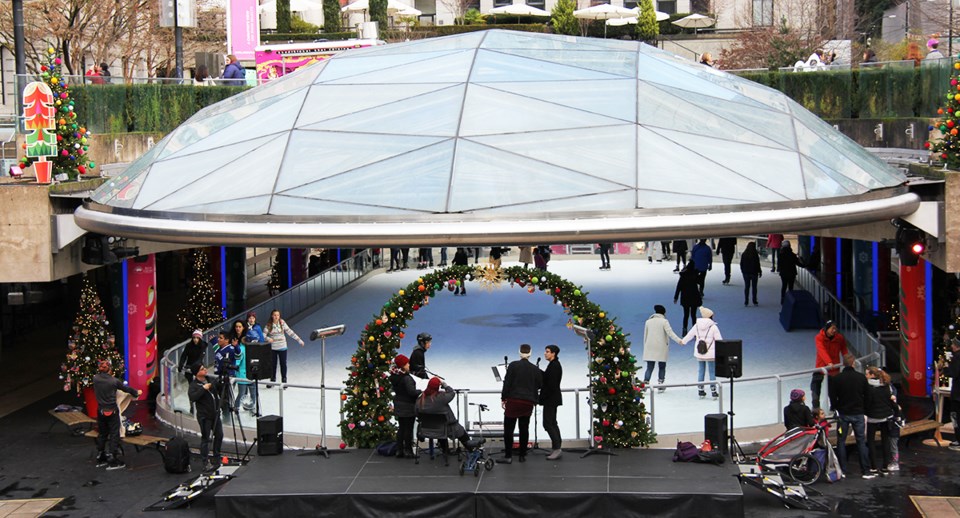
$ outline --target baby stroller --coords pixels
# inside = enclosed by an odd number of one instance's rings
[[[840,475],[839,463],[834,454],[824,429],[818,425],[813,427],[798,427],[788,430],[772,440],[757,452],[756,463],[761,470],[777,471],[788,476],[799,484],[812,484],[818,480],[823,472],[827,472],[828,481],[839,481]]]

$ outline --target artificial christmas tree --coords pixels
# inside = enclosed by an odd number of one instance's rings
[[[938,110],[939,120],[928,128],[929,131],[939,130],[941,134],[940,138],[925,142],[925,148],[930,150],[934,160],[941,161],[950,169],[960,169],[960,114],[957,113],[960,109],[960,62],[955,62],[951,74],[950,85],[945,96],[945,105]]]
[[[102,360],[110,360],[115,378],[122,378],[125,370],[123,356],[116,348],[115,339],[111,331],[100,299],[88,277],[84,277],[82,282],[80,303],[68,341],[68,350],[59,375],[64,391],[74,390],[83,395],[87,403],[88,414],[95,418],[96,400],[92,396],[92,378],[98,371],[98,363]]]
[[[190,287],[187,301],[183,309],[178,315],[178,319],[183,336],[188,336],[195,329],[205,330],[220,323],[225,319],[224,308],[218,303],[219,297],[214,287],[207,256],[202,249],[193,249],[190,255]]]
[[[91,134],[81,123],[76,120],[75,102],[70,96],[68,83],[61,70],[62,61],[53,48],[47,50],[48,63],[41,67],[40,78],[52,91],[54,99],[56,143],[58,152],[52,159],[54,175],[65,174],[71,179],[76,179],[81,175],[92,172],[96,166],[87,153]],[[23,156],[19,162],[20,169],[25,169],[37,161],[36,157]],[[23,149],[25,152],[27,144],[23,143]]]

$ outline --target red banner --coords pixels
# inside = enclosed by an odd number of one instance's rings
[[[900,319],[901,349],[900,358],[904,389],[910,396],[926,396],[926,376],[927,363],[926,350],[926,306],[925,261],[921,258],[916,266],[900,266]]]
[[[129,344],[128,359],[129,385],[147,394],[147,386],[157,373],[158,363],[156,325],[157,307],[155,256],[152,254],[127,261],[127,344]]]

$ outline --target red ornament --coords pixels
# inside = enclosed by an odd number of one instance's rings
[[[344,449],[348,446],[343,442],[342,441],[339,445],[339,446],[340,449]]]
[[[414,304],[412,307],[413,311],[416,311],[421,308],[420,307],[418,304]]]
[[[931,146],[930,142],[926,142],[924,145],[925,149],[929,149]]]
[[[559,294],[560,292],[561,294],[561,290],[558,286],[558,288],[555,288],[555,293]]]
[[[603,426],[608,426],[610,425],[610,421],[606,419],[605,418],[602,422]]]
[[[377,324],[378,326],[383,324],[383,321],[381,319],[377,319],[375,322],[376,326]]]
[[[81,174],[85,174],[86,172],[85,166],[81,165],[77,167],[78,172]]]
[[[341,398],[342,401],[346,401],[347,399],[347,395],[342,393]]]
[[[612,395],[616,394],[616,389],[611,387],[608,391],[609,394]]]
[[[422,292],[426,289],[424,285],[422,285],[422,284],[418,286],[418,291]]]
[[[951,120],[947,120],[947,125],[949,128],[953,128],[955,125],[955,124],[954,120],[950,119]]]
[[[400,339],[403,339],[405,336],[406,335],[402,332],[401,331],[398,335]]]

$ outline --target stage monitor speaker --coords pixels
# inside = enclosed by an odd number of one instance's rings
[[[704,424],[704,435],[705,439],[710,441],[711,445],[715,451],[720,451],[724,454],[728,454],[727,418],[727,414],[706,414]]]
[[[282,453],[283,449],[283,418],[280,416],[271,415],[259,418],[257,422],[258,448],[258,455],[262,456],[271,455],[278,455]]]
[[[247,379],[256,380],[262,380],[269,379],[275,372],[273,362],[273,356],[270,343],[262,343],[260,344],[248,344],[244,346],[246,366],[246,373]]]
[[[714,343],[716,348],[715,355],[715,372],[717,377],[738,378],[742,376],[742,340],[719,340]]]

